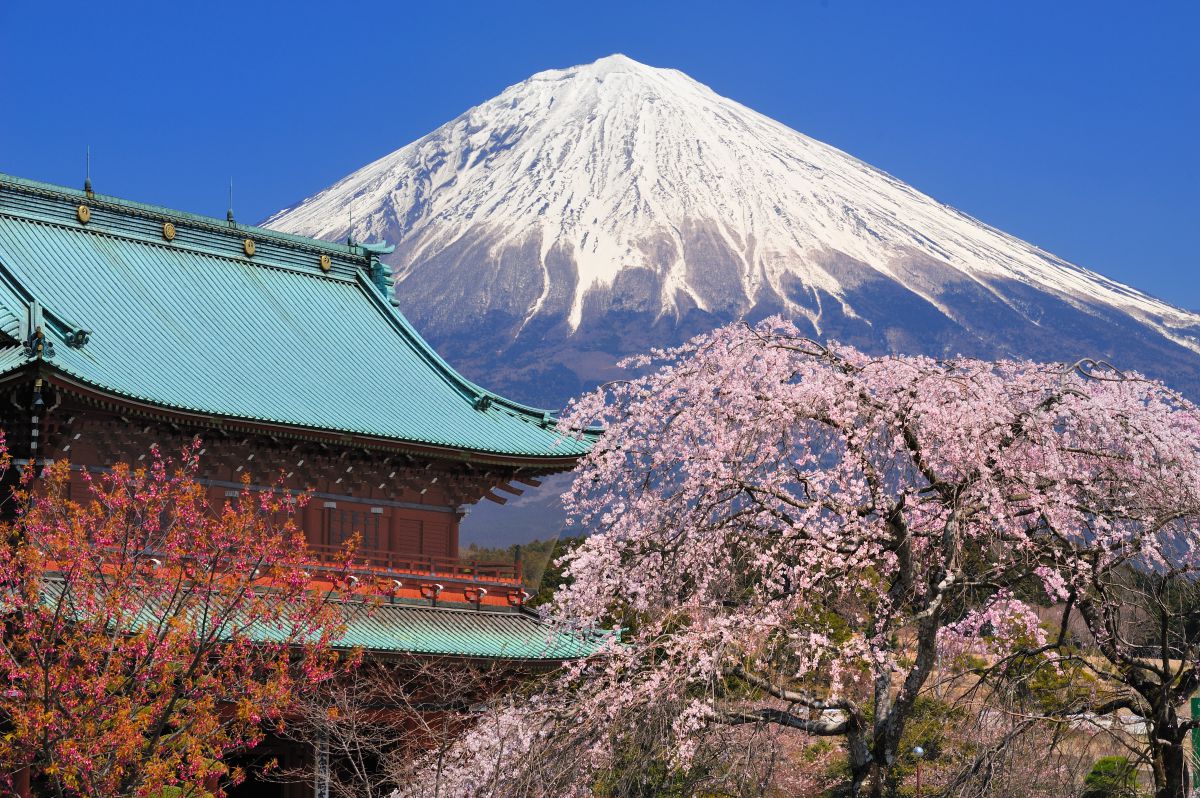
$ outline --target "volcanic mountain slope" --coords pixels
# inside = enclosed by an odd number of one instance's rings
[[[934,200],[881,171],[719,95],[676,70],[653,68],[616,54],[585,66],[542,72],[266,221],[274,229],[330,239],[345,239],[352,214],[355,238],[391,240],[400,308],[447,358],[480,382],[542,406],[556,407],[594,381],[611,377],[617,357],[678,341],[729,320],[783,312],[814,337],[840,340],[874,352],[890,351],[1067,360],[1095,356],[1166,379],[1194,395],[1200,392],[1200,315],[1179,309],[1038,249]]]

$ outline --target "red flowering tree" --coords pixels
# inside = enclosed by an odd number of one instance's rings
[[[543,694],[496,710],[434,774],[445,794],[482,796],[528,794],[589,795],[647,750],[672,751],[665,766],[691,780],[698,762],[720,776],[737,766],[738,731],[752,727],[839,738],[845,743],[852,794],[888,795],[898,787],[894,773],[909,753],[902,740],[916,703],[938,666],[967,648],[986,661],[1058,664],[1057,646],[1020,598],[1022,587],[1077,601],[1085,616],[1110,614],[1122,594],[1091,589],[1088,579],[1111,563],[1144,572],[1171,567],[1193,575],[1200,539],[1200,424],[1195,407],[1154,382],[1122,378],[1092,366],[872,356],[803,339],[788,322],[772,320],[755,327],[735,325],[634,363],[652,371],[577,402],[566,424],[603,421],[607,434],[583,463],[565,500],[571,516],[594,534],[564,559],[569,580],[551,606],[565,621],[586,627],[619,626],[623,644],[569,670]],[[1124,646],[1109,674],[1142,674],[1139,651]],[[1195,654],[1170,668],[1196,674]],[[1173,740],[1187,727],[1166,711]],[[1100,644],[1114,649],[1113,636],[1096,623]],[[649,716],[662,739],[646,747]]]
[[[294,500],[283,493],[243,493],[223,506],[211,505],[196,478],[197,448],[191,447],[177,464],[155,453],[149,465],[135,470],[123,465],[89,482],[90,490],[81,501],[67,498],[68,469],[57,463],[35,479],[27,476],[0,560],[0,588],[4,612],[0,756],[5,774],[31,774],[36,793],[60,796],[146,796],[166,794],[203,795],[240,778],[221,763],[228,754],[256,745],[269,724],[278,720],[297,697],[329,676],[337,661],[330,642],[341,629],[342,611],[328,597],[345,585],[336,574],[322,576],[324,590],[315,590],[303,540],[290,520]]]

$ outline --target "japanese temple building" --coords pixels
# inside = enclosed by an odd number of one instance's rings
[[[484,499],[500,502],[575,464],[594,438],[563,438],[551,414],[509,401],[461,377],[426,343],[392,304],[392,276],[379,257],[390,250],[378,244],[334,244],[81,191],[0,175],[0,423],[16,463],[69,460],[77,489],[83,490],[82,473],[144,459],[153,444],[176,453],[197,436],[202,439],[202,479],[215,502],[240,490],[244,472],[262,478],[264,488],[311,492],[300,520],[312,552],[334,552],[346,539],[359,534],[364,568],[401,583],[394,600],[346,630],[344,644],[379,653],[410,652],[432,655],[552,663],[587,654],[592,645],[573,636],[554,634],[526,608],[519,565],[469,563],[459,559],[459,524],[467,506]]]

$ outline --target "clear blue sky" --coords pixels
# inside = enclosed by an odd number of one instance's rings
[[[85,144],[92,145],[96,190],[218,216],[225,212],[227,178],[235,176],[238,219],[254,222],[430,130],[538,70],[581,63],[618,51],[651,65],[677,67],[720,92],[882,168],[941,200],[1051,251],[1184,306],[1200,309],[1200,256],[1193,244],[1200,229],[1200,3],[966,2],[803,0],[780,4],[740,2],[395,2],[45,2],[0,1],[0,171],[71,185],[81,185]]]

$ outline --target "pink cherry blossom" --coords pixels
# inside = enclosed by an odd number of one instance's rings
[[[997,661],[1017,651],[1052,657],[1056,646],[1013,590],[1033,580],[1055,602],[1082,597],[1098,570],[1132,562],[1145,569],[1194,569],[1200,531],[1200,419],[1194,405],[1157,383],[1089,361],[1071,365],[866,355],[852,348],[804,340],[790,323],[777,317],[753,326],[739,323],[625,364],[641,375],[607,386],[575,402],[561,425],[565,435],[599,423],[605,435],[580,466],[565,502],[572,522],[591,536],[564,561],[570,581],[556,596],[551,612],[570,628],[619,629],[621,645],[567,669],[537,700],[507,704],[478,726],[436,774],[443,795],[488,796],[527,794],[532,752],[551,733],[564,757],[571,734],[580,741],[570,774],[543,778],[548,794],[585,794],[639,727],[638,719],[670,707],[676,718],[664,727],[675,751],[671,766],[686,771],[698,747],[749,723],[844,739],[855,791],[879,795],[881,779],[867,780],[895,765],[907,717],[942,656],[971,646]]]

